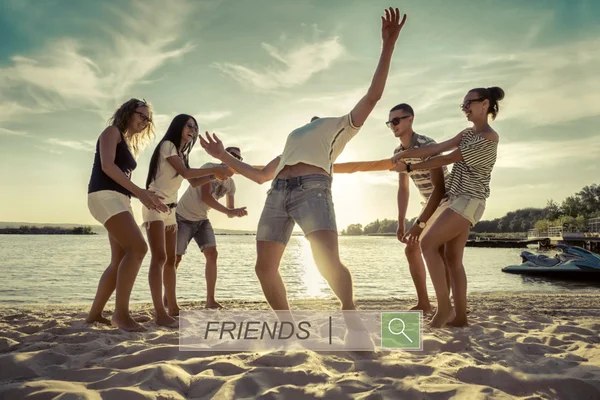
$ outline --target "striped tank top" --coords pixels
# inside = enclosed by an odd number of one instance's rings
[[[434,188],[432,182],[430,170],[414,170],[408,174],[419,191],[425,202],[427,202],[432,193]],[[414,132],[408,149],[405,149],[402,144],[394,150],[394,155],[402,151],[421,147],[436,144],[435,140],[426,136]],[[412,164],[422,162],[437,156],[432,157],[420,158],[413,158],[405,159],[404,162]],[[449,178],[449,173],[447,167],[443,166],[444,181],[447,183]]]
[[[473,129],[468,129],[464,131],[458,148],[462,155],[463,160],[458,162],[453,165],[449,182],[447,186],[449,194],[457,196],[461,195],[465,195],[480,199],[485,200],[490,196],[490,186],[491,174],[497,158],[497,153],[498,143],[487,139],[474,133]]]

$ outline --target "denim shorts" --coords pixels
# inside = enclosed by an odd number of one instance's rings
[[[208,219],[197,221],[190,221],[185,219],[178,214],[176,214],[177,228],[177,234],[176,255],[184,255],[192,238],[195,240],[201,251],[207,248],[216,247],[216,238],[211,224]]]
[[[337,228],[331,189],[331,178],[324,175],[314,174],[286,179],[276,179],[272,182],[258,226],[256,240],[278,242],[287,244],[291,236],[295,223],[299,225],[305,235],[322,230],[337,232]]]
[[[451,209],[469,221],[472,227],[483,218],[482,217],[485,210],[486,201],[482,199],[477,198],[466,195],[450,195],[449,197],[444,199],[440,204],[440,208],[445,207]]]

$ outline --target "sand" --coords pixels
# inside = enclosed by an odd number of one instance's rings
[[[109,326],[84,324],[87,306],[0,306],[0,399],[45,398],[76,399],[213,399],[311,399],[315,398],[354,399],[600,399],[600,296],[575,294],[494,294],[470,295],[469,301],[471,326],[464,328],[425,330],[424,351],[410,352],[378,352],[371,354],[344,352],[317,353],[312,351],[212,353],[180,352],[178,345],[178,331],[153,325],[150,305],[136,305],[133,309],[134,318],[144,320],[148,331],[143,333],[126,333]],[[405,310],[415,299],[372,300],[357,301],[361,309]],[[337,309],[335,300],[292,301],[293,308],[313,310]],[[268,309],[264,302],[223,301],[227,309]],[[184,309],[200,308],[202,303],[183,303]]]

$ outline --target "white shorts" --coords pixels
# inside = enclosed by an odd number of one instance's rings
[[[103,190],[98,192],[88,193],[88,207],[91,214],[95,219],[103,225],[112,217],[123,212],[129,212],[133,217],[133,211],[131,205],[131,198],[119,192],[111,190]]]
[[[443,211],[449,208],[470,222],[471,226],[473,226],[481,220],[486,204],[485,200],[479,199],[464,195],[459,196],[450,196],[442,200],[439,206],[426,223],[426,226],[420,236],[422,238],[437,218],[441,215]]]
[[[159,221],[163,221],[165,226],[177,225],[176,216],[176,208],[172,208],[167,212],[160,212],[155,210],[151,210],[144,206],[142,206],[143,225],[146,229],[149,228],[150,222]]]

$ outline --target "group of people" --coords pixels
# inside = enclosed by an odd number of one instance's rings
[[[112,323],[125,330],[136,331],[145,329],[130,317],[128,299],[148,247],[132,213],[131,196],[138,198],[143,205],[143,226],[146,231],[151,254],[149,284],[158,324],[171,326],[179,312],[176,294],[176,272],[189,243],[193,237],[206,258],[207,307],[221,307],[215,299],[216,265],[216,240],[206,212],[212,208],[235,218],[247,215],[245,207],[235,209],[233,173],[239,174],[259,184],[271,182],[256,233],[257,253],[255,271],[267,301],[274,310],[289,310],[286,288],[279,272],[280,262],[296,222],[309,241],[316,266],[340,301],[343,310],[355,310],[351,273],[339,257],[337,228],[331,189],[333,173],[391,170],[399,172],[398,209],[398,239],[406,244],[406,254],[418,297],[417,310],[432,311],[426,288],[426,263],[436,293],[437,309],[430,322],[431,327],[467,325],[466,300],[467,283],[462,258],[469,230],[482,216],[489,193],[489,183],[497,152],[498,136],[488,123],[498,114],[498,102],[505,96],[501,88],[477,88],[467,92],[460,107],[472,125],[451,139],[440,143],[413,131],[414,110],[406,103],[392,107],[386,124],[401,142],[392,157],[383,160],[334,164],[346,145],[358,132],[382,96],[396,42],[407,18],[391,7],[382,18],[382,51],[368,91],[349,113],[340,117],[313,117],[309,123],[290,132],[282,153],[261,167],[244,163],[239,147],[225,147],[216,134],[199,136],[197,120],[184,113],[175,117],[153,153],[145,188],[138,187],[130,179],[136,164],[135,157],[153,133],[152,112],[149,103],[135,99],[127,101],[113,115],[110,125],[99,137],[88,192],[88,204],[91,214],[108,230],[112,261],[100,279],[96,296],[88,316],[88,322]],[[423,196],[423,208],[415,224],[406,233],[405,222],[409,192],[409,176]],[[189,154],[197,139],[207,153],[220,161],[192,169],[189,164]],[[101,315],[107,301],[116,290],[116,304],[111,322]],[[179,201],[176,195],[184,179],[191,185]],[[227,195],[227,206],[217,200]],[[451,174],[445,167],[454,163]],[[454,306],[450,300],[450,289],[453,294]]]

